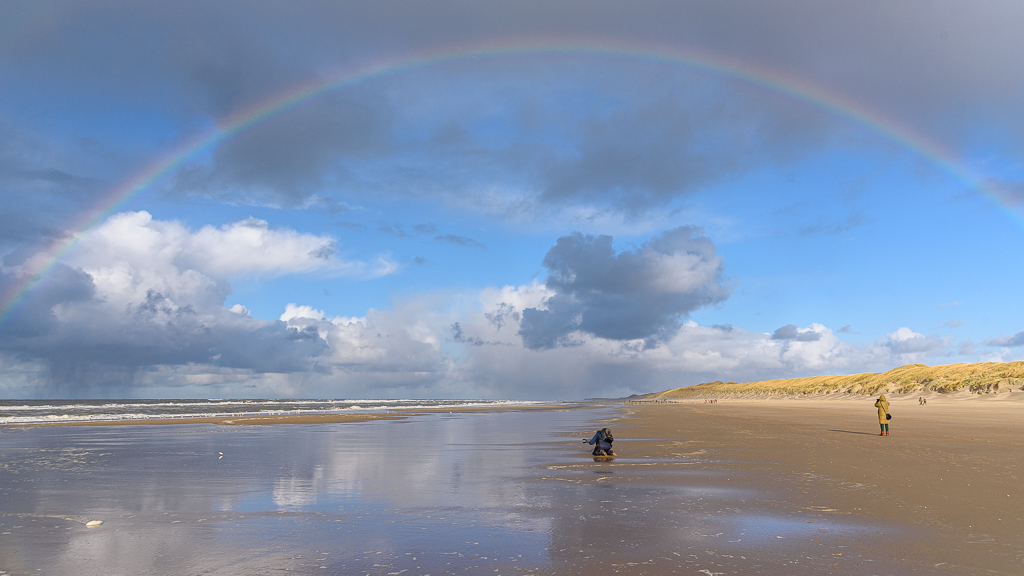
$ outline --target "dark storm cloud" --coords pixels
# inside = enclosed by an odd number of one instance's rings
[[[237,199],[240,190],[247,202],[267,203],[295,207],[307,204],[310,198],[324,193],[326,188],[347,185],[351,177],[346,162],[385,152],[391,122],[387,106],[363,100],[358,94],[333,97],[268,120],[230,139],[217,148],[210,163],[191,165],[180,172],[173,187],[178,194],[209,196],[230,202]]]
[[[58,329],[58,323],[53,309],[63,304],[89,301],[94,297],[95,288],[91,275],[58,262],[42,282],[35,287],[25,299],[15,301],[16,307],[0,327],[0,349],[15,345],[16,341],[26,340],[30,341],[45,336]],[[8,293],[20,284],[20,280],[9,274],[0,273],[0,293]]]
[[[82,166],[102,164],[96,156],[90,154],[79,146],[72,146],[70,150],[63,150],[59,144],[21,129],[0,116],[0,253],[4,253],[4,263],[10,265],[18,263],[23,255],[19,253],[19,246],[29,250],[37,243],[60,232],[61,227],[69,216],[75,214],[83,205],[92,202],[105,183],[99,178],[79,171]]]
[[[156,111],[152,120],[188,133],[285,90],[314,82],[350,65],[397,54],[419,54],[445,46],[525,38],[575,38],[702,51],[809,80],[948,141],[951,148],[982,125],[998,132],[1008,145],[1024,150],[1024,112],[1017,104],[1024,93],[1024,74],[1016,56],[1024,51],[1024,6],[1018,3],[951,4],[935,10],[931,3],[857,3],[798,1],[783,5],[752,2],[729,3],[495,2],[472,5],[448,0],[401,5],[347,2],[262,3],[256,6],[201,2],[138,4],[69,1],[4,5],[0,51],[4,84],[20,87],[16,97],[54,110],[71,102],[100,119],[105,107]],[[487,172],[486,181],[531,187],[542,202],[609,205],[635,213],[768,162],[791,162],[831,141],[842,122],[824,122],[806,107],[739,83],[749,97],[730,108],[726,99],[693,100],[674,87],[659,102],[611,92],[624,108],[590,115],[573,95],[555,116],[534,118],[555,128],[559,137],[545,140],[540,132],[503,148],[484,141],[460,108],[430,110],[439,117],[429,136],[412,136],[393,125],[395,110],[419,110],[418,90],[390,91],[384,84],[336,95],[272,120],[218,146],[208,163],[189,166],[175,181],[177,191],[232,201],[302,207],[324,190],[400,195],[442,189],[458,193],[474,188],[474,176]],[[456,156],[432,156],[428,150],[378,168],[390,181],[367,183],[352,164],[391,156],[397,133],[407,144],[459,152]],[[637,94],[656,92],[661,81],[592,70],[580,73],[635,87]],[[552,100],[542,81],[529,89],[537,100]],[[535,109],[528,95],[501,108]],[[708,125],[729,136],[717,141],[709,138]],[[427,94],[433,79],[419,79]],[[737,112],[748,106],[761,109],[754,114]],[[524,86],[536,70],[524,70]]]
[[[210,372],[222,367],[240,369],[253,373],[290,373],[316,371],[316,357],[325,353],[327,346],[314,330],[297,331],[286,327],[283,322],[264,323],[254,319],[236,324],[228,322],[211,322],[209,318],[200,319],[189,309],[176,309],[173,313],[136,310],[139,322],[158,313],[165,322],[159,326],[133,323],[122,327],[123,333],[120,338],[89,331],[92,339],[68,337],[51,339],[44,354],[35,357],[47,367],[45,392],[67,397],[73,397],[118,391],[128,396],[138,395],[136,378],[147,371],[162,366],[202,365]],[[42,350],[16,350],[24,356]]]
[[[610,118],[588,121],[577,148],[573,150],[570,158],[546,161],[541,176],[546,181],[543,199],[558,203],[601,200],[610,196],[629,209],[648,206],[653,202],[686,192],[728,169],[733,155],[721,156],[706,148],[693,118],[671,102],[662,102],[644,109],[621,111]]]
[[[556,293],[545,301],[546,309],[528,308],[523,311],[519,334],[525,346],[532,349],[544,349],[578,344],[572,334],[582,333],[613,340],[647,339],[650,346],[675,334],[685,317],[698,308],[724,300],[730,292],[723,283],[723,262],[711,240],[703,236],[698,228],[681,227],[668,231],[635,249],[616,252],[610,236],[586,236],[578,232],[558,239],[542,261],[548,272],[546,287]]]
[[[1020,31],[1024,8],[1017,2],[992,2],[979,5],[945,4],[938,10],[932,2],[857,3],[805,0],[772,5],[757,2],[635,3],[564,1],[491,2],[473,5],[447,0],[398,5],[356,2],[267,2],[243,8],[233,3],[188,2],[141,4],[118,2],[38,2],[8,5],[4,8],[13,33],[3,34],[4,63],[97,84],[138,82],[161,85],[171,75],[201,85],[213,107],[226,108],[281,77],[310,74],[320,66],[370,55],[447,44],[499,38],[544,37],[638,39],[658,44],[680,44],[812,75],[897,103],[916,99],[916,108],[948,105],[966,94],[998,96],[1021,84],[1016,55],[1024,51]]]
[[[205,310],[198,304],[179,305],[160,292],[150,290],[143,302],[112,310],[96,297],[92,276],[59,263],[39,286],[18,306],[0,328],[0,353],[38,362],[46,367],[48,393],[71,397],[106,389],[106,394],[129,391],[137,375],[158,366],[177,366],[193,364],[249,370],[258,373],[304,372],[317,369],[315,358],[328,350],[316,329],[291,329],[283,322],[267,322],[232,313],[220,307]],[[9,275],[2,275],[3,289],[13,280]]]

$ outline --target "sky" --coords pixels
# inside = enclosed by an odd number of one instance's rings
[[[622,396],[708,382],[884,371],[904,364],[1024,360],[1023,268],[1019,265],[1024,239],[1024,6],[1020,2],[643,1],[339,2],[38,2],[0,6],[0,398],[458,398],[573,399]]]

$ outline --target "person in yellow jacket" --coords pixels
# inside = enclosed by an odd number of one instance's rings
[[[889,404],[883,393],[874,404],[878,411],[878,416],[881,430],[880,435],[889,436],[888,412]]]

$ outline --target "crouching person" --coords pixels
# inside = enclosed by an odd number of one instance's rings
[[[600,456],[604,455],[613,456],[615,455],[612,449],[612,444],[614,440],[612,433],[609,428],[602,428],[596,432],[594,436],[589,440],[589,444],[595,446],[592,454],[595,456]]]

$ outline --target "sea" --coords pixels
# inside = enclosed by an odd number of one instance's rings
[[[182,419],[271,415],[294,415],[380,412],[402,409],[429,409],[504,406],[526,406],[551,402],[499,400],[349,399],[151,399],[145,400],[130,399],[126,400],[0,400],[0,424],[32,424],[62,422],[112,421],[157,419]]]

